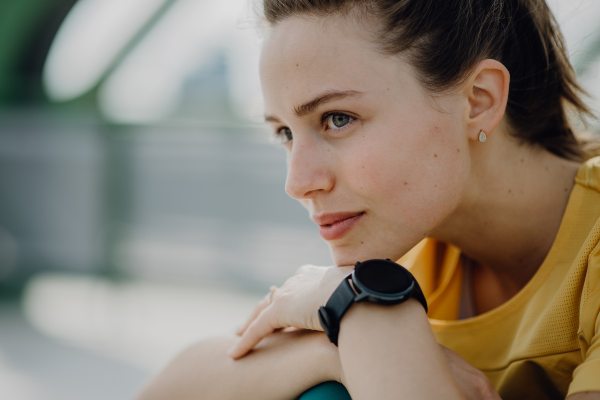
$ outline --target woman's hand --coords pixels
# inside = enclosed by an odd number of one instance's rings
[[[240,341],[228,351],[228,355],[235,359],[242,357],[258,344],[266,336],[276,330],[289,327],[314,330],[322,330],[318,315],[318,310],[320,306],[325,304],[331,295],[346,275],[353,270],[353,266],[341,267],[320,267],[309,265],[299,268],[295,275],[287,280],[280,289],[272,288],[271,292],[262,300],[258,304],[244,327],[237,332],[241,337]]]
[[[440,344],[443,354],[448,362],[454,378],[467,400],[502,400],[487,377],[482,372],[471,365],[463,358],[455,352]]]

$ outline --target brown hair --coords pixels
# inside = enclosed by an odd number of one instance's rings
[[[373,25],[374,42],[383,53],[393,55],[405,53],[407,61],[415,68],[424,87],[433,93],[449,89],[462,82],[479,61],[491,58],[503,63],[510,73],[511,79],[506,114],[516,136],[526,143],[539,145],[562,158],[578,160],[587,157],[583,147],[574,134],[568,120],[567,109],[583,117],[593,115],[581,98],[585,93],[578,84],[566,54],[563,39],[555,20],[544,0],[263,0],[264,16],[272,26],[289,17],[297,15],[331,16],[341,12],[359,11],[356,15],[378,22]]]

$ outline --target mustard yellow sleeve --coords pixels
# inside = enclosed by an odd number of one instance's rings
[[[583,303],[581,307],[580,316],[580,325],[578,335],[582,353],[583,362],[574,370],[573,379],[569,387],[567,396],[578,392],[593,391],[600,392],[600,244],[597,244],[590,254],[588,261],[587,276],[582,296]]]

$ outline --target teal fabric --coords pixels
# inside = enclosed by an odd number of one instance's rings
[[[300,396],[299,400],[351,400],[349,393],[343,385],[337,382],[333,381],[329,381],[320,384],[312,388],[305,392]]]

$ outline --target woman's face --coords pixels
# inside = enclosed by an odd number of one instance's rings
[[[265,101],[266,119],[284,143],[288,158],[287,193],[300,201],[320,228],[321,236],[329,243],[336,265],[348,265],[371,258],[386,258],[397,259],[422,239],[435,233],[435,229],[449,217],[462,201],[469,179],[469,142],[466,133],[467,99],[457,94],[450,94],[434,99],[421,88],[411,68],[398,58],[381,55],[364,37],[364,25],[340,17],[327,19],[292,17],[274,26],[266,40],[261,59],[261,78]]]

